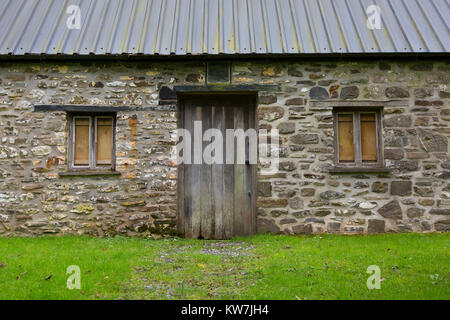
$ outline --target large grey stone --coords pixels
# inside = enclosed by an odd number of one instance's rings
[[[300,133],[302,134],[297,134],[290,137],[290,141],[296,144],[317,144],[319,141],[318,135],[316,134],[310,134]]]
[[[414,91],[414,96],[418,98],[422,98],[431,97],[433,94],[433,89],[431,88],[416,88]]]
[[[284,161],[281,161],[279,164],[279,169],[283,171],[291,171],[295,170],[297,166],[295,162],[293,161],[288,160]]]
[[[410,96],[408,91],[406,89],[399,87],[388,87],[387,89],[386,87],[385,93],[388,98],[406,98]]]
[[[330,200],[344,198],[345,196],[345,194],[340,192],[329,190],[321,193],[320,193],[319,197],[326,200]]]
[[[450,215],[450,208],[434,208],[429,211],[429,214],[434,215]]]
[[[287,134],[295,132],[296,126],[295,122],[282,122],[277,126],[277,130],[278,128],[280,134]]]
[[[377,212],[382,216],[386,218],[393,219],[401,219],[402,217],[402,210],[398,201],[397,200],[393,200],[381,207]]]
[[[412,117],[409,115],[394,115],[396,116],[386,117],[384,121],[384,125],[387,127],[411,127],[412,123]]]
[[[419,168],[419,162],[415,160],[400,160],[402,161],[397,161],[395,162],[393,167],[401,172],[408,172],[417,171]]]
[[[407,209],[407,216],[410,218],[417,218],[422,216],[424,212],[424,209],[419,208],[415,207],[412,207]]]
[[[316,99],[320,100],[323,99],[327,99],[329,98],[329,94],[327,90],[325,88],[319,87],[314,87],[310,89],[309,95],[311,99]]]
[[[340,97],[342,99],[354,99],[358,98],[359,94],[359,90],[357,86],[351,86],[347,87],[343,87],[341,90]]]
[[[259,120],[272,121],[282,118],[284,114],[284,110],[282,107],[276,106],[272,106],[274,107],[262,107],[258,108],[258,118]]]
[[[311,217],[304,219],[305,224],[306,223],[312,223],[325,224],[325,220],[321,218]]]
[[[289,204],[290,208],[295,210],[302,209],[303,207],[303,202],[301,198],[299,197],[294,197],[289,200]]]
[[[36,156],[44,156],[50,154],[51,150],[51,147],[47,146],[38,146],[33,148],[32,147],[31,152]]]
[[[282,219],[279,221],[280,225],[290,224],[298,222],[297,221],[297,220],[293,218],[284,218],[286,219]]]
[[[430,131],[419,128],[417,131],[418,135],[419,138],[424,149],[428,152],[447,152],[448,150],[448,138],[442,135],[434,133]]]
[[[166,86],[162,86],[159,92],[159,99],[162,100],[176,100],[177,96],[174,90]]]
[[[435,230],[441,232],[446,232],[450,231],[450,219],[445,220],[437,221],[435,224]]]

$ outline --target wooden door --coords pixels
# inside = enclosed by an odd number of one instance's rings
[[[202,96],[194,95],[180,99],[179,104],[179,111],[178,126],[187,130],[191,133],[191,164],[182,164],[178,166],[178,231],[188,238],[221,239],[228,239],[234,236],[250,235],[256,232],[256,195],[255,190],[256,164],[250,160],[249,152],[253,152],[256,160],[256,147],[251,149],[249,139],[245,139],[245,144],[233,143],[235,160],[241,152],[245,153],[246,163],[240,164],[235,161],[228,165],[226,161],[227,149],[226,129],[243,129],[256,128],[255,121],[256,97],[248,95],[214,95]],[[223,153],[221,163],[206,164],[203,157],[198,165],[198,156],[202,157],[203,152],[212,140],[194,143],[194,139],[203,139],[204,132],[210,128],[217,128],[222,134]],[[201,121],[202,125],[201,131],[195,132],[194,121]],[[214,156],[218,158],[221,154],[213,152]]]

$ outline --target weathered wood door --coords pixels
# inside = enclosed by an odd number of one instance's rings
[[[227,149],[226,129],[244,129],[255,128],[256,97],[251,95],[210,95],[204,96],[194,95],[182,98],[179,102],[179,111],[178,126],[185,129],[191,133],[191,164],[182,164],[178,166],[178,231],[188,238],[221,239],[228,239],[234,236],[248,235],[256,232],[256,197],[255,188],[256,164],[252,161],[248,161],[250,156],[249,152],[255,152],[253,160],[256,158],[256,149],[249,146],[250,141],[246,138],[244,144],[235,142],[232,150]],[[205,149],[215,138],[203,140],[205,131],[211,128],[217,128],[222,134],[223,154],[212,152],[215,160],[222,158],[222,164],[213,163],[208,165],[202,158],[202,163],[195,162],[195,157],[201,157]],[[246,160],[244,164],[227,164],[226,155],[233,150],[235,160],[240,153],[244,151]],[[201,121],[202,125],[201,132],[195,132],[194,121]],[[198,139],[200,133],[203,138],[201,143],[194,144],[194,139]]]

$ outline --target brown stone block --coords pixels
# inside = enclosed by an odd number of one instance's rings
[[[425,206],[433,206],[435,204],[435,200],[433,199],[419,199],[418,202],[420,205]]]
[[[387,192],[388,188],[388,184],[383,182],[377,181],[373,183],[371,187],[371,191],[377,193],[383,193]]]
[[[259,96],[258,99],[258,103],[261,104],[266,104],[264,105],[272,104],[277,102],[277,97],[274,95],[265,95],[263,96]]]
[[[450,208],[434,208],[429,211],[429,214],[436,215],[450,215]]]
[[[412,182],[410,181],[392,181],[391,184],[391,190],[390,194],[393,195],[404,196],[408,196],[412,194]]]
[[[285,101],[285,105],[291,106],[289,105],[304,105],[306,101],[304,98],[298,97],[294,97],[296,98],[291,98]]]
[[[264,208],[279,208],[286,207],[288,204],[288,200],[286,199],[259,199],[258,202],[258,206]]]
[[[276,234],[280,232],[280,228],[279,227],[273,219],[268,219],[258,218],[257,221],[257,232],[261,233],[265,233],[267,232]]]
[[[429,158],[429,155],[427,153],[421,152],[407,152],[407,159],[425,159]]]
[[[331,233],[339,233],[340,231],[341,223],[337,222],[329,222],[327,226],[327,231]]]
[[[404,151],[401,149],[393,149],[389,148],[384,150],[384,155],[385,159],[397,160],[401,160],[404,156]]]
[[[315,194],[315,189],[313,188],[305,188],[301,189],[301,196],[304,197],[314,196]]]
[[[311,224],[301,224],[292,227],[292,230],[294,234],[312,234],[313,231],[312,226]]]
[[[435,224],[435,230],[438,231],[442,232],[446,232],[450,231],[450,219],[445,220],[437,221]]]
[[[257,186],[258,192],[258,196],[265,197],[271,197],[272,195],[272,187],[271,182],[258,182]]]
[[[368,233],[384,233],[385,231],[385,222],[384,220],[374,219],[369,219],[368,222]]]
[[[407,216],[410,218],[417,218],[423,215],[424,211],[424,209],[413,207],[407,209]]]

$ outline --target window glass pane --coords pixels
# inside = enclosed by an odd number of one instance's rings
[[[97,140],[96,157],[96,161],[97,165],[111,165],[112,161],[112,146],[113,138],[112,140],[113,127],[113,123],[112,118],[97,118]]]
[[[377,162],[377,150],[376,127],[376,115],[373,113],[362,113],[360,117],[361,121],[361,142],[362,162]]]
[[[74,164],[76,165],[85,166],[89,165],[89,126],[90,118],[75,118],[74,137],[75,135],[74,158]]]
[[[338,134],[339,156],[339,162],[353,162],[355,161],[353,137],[353,114],[338,114]]]

